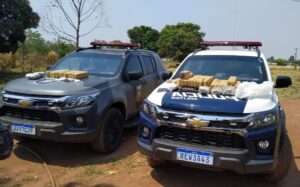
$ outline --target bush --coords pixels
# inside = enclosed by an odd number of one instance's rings
[[[275,62],[278,66],[286,66],[288,63],[288,61],[283,59],[276,59]]]

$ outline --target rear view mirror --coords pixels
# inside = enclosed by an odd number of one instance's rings
[[[131,80],[138,80],[143,77],[143,73],[141,72],[128,72],[128,79]]]
[[[292,81],[290,77],[288,76],[278,76],[276,80],[275,88],[285,88],[291,85],[292,85]]]
[[[162,78],[164,81],[168,79],[172,76],[172,72],[168,71],[166,71],[162,73]]]

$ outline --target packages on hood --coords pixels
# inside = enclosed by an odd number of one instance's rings
[[[220,94],[227,95],[233,95],[235,94],[235,90],[236,88],[240,83],[235,76],[231,76],[228,80],[222,80],[216,79],[212,76],[193,75],[191,72],[187,71],[182,71],[179,79],[176,79],[172,81],[175,85],[176,84],[179,89],[189,88],[193,89],[197,89],[200,93],[212,93],[218,95],[222,95]]]
[[[86,71],[80,71],[64,70],[56,70],[54,71],[49,71],[47,72],[47,76],[50,78],[63,78],[80,79],[87,78],[88,76],[88,72]]]
[[[193,75],[192,72],[186,71],[181,71],[180,78],[170,81],[171,83],[175,84],[178,89],[189,89],[198,90],[199,93],[204,93],[208,94],[209,93],[217,95],[228,95],[237,97],[239,99],[245,99],[264,98],[272,96],[273,86],[271,82],[265,82],[261,84],[257,84],[256,82],[245,82],[241,83],[236,76],[231,76],[226,80],[221,80],[217,79],[212,76]]]

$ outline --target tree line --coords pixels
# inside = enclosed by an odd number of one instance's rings
[[[154,51],[158,52],[159,55],[164,58],[170,58],[177,61],[182,61],[188,54],[192,52],[196,49],[200,49],[204,46],[200,46],[200,42],[204,39],[205,33],[201,31],[201,27],[199,25],[191,23],[179,23],[175,25],[166,25],[160,32],[148,26],[138,26],[134,27],[127,32],[131,42],[140,43],[142,48],[145,49]]]
[[[42,70],[75,49],[79,48],[79,39],[97,28],[102,27],[105,22],[103,10],[104,6],[104,0],[77,0],[79,1],[68,0],[64,1],[60,0],[50,0],[49,8],[46,13],[42,18],[47,25],[46,30],[49,34],[53,34],[59,38],[55,41],[45,41],[39,32],[30,30],[31,28],[35,28],[39,25],[40,17],[37,13],[33,12],[28,0],[1,0],[0,5],[0,71],[7,71],[13,69],[24,72]],[[201,29],[200,25],[192,23],[179,23],[174,25],[167,25],[160,31],[148,26],[143,25],[134,27],[128,30],[127,34],[131,42],[140,44],[142,49],[154,51],[158,53],[162,58],[171,59],[180,62],[190,53],[197,49],[203,49],[199,42],[203,41],[205,34]],[[289,60],[269,58],[268,61],[280,65],[285,65],[289,63],[296,64],[300,63],[291,56]],[[91,20],[95,20],[95,25],[91,28],[87,28],[84,33],[81,29],[85,22]],[[53,16],[60,13],[66,23],[59,22],[58,25]],[[66,32],[64,29],[65,25],[70,25],[72,33]],[[71,12],[67,12],[69,6],[71,6]]]

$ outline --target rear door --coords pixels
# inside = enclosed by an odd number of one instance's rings
[[[145,98],[159,85],[160,81],[160,76],[158,72],[155,70],[157,69],[156,65],[155,60],[151,54],[142,54],[141,56],[145,82],[146,82],[144,87],[143,90],[145,94]]]

